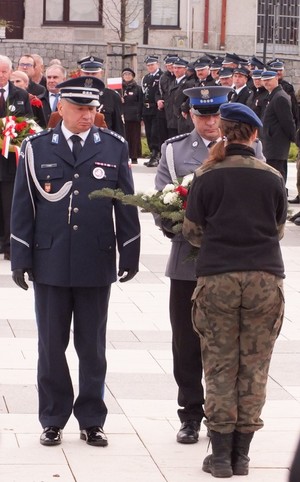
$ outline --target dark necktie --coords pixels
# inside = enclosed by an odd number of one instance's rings
[[[218,141],[211,141],[207,146],[208,150],[209,149],[214,146],[217,142]]]
[[[80,136],[76,135],[73,135],[69,138],[71,139],[73,143],[73,147],[72,152],[75,159],[75,161],[77,161],[81,150],[82,149],[81,140]]]
[[[53,103],[52,106],[52,112],[56,111],[58,100],[59,94],[51,94],[52,99],[54,97]]]
[[[6,108],[4,95],[5,89],[1,88],[0,91],[0,117],[4,117],[6,114]]]

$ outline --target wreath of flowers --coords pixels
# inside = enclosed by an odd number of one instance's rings
[[[152,190],[143,193],[129,194],[125,194],[119,189],[115,190],[108,188],[104,188],[100,190],[93,191],[90,195],[90,199],[105,197],[112,198],[120,201],[124,204],[140,207],[142,212],[149,212],[158,215],[162,218],[168,219],[172,221],[172,232],[176,234],[181,232],[186,207],[189,188],[193,178],[194,174],[190,174],[180,179],[179,179],[173,184],[167,184],[162,191]]]

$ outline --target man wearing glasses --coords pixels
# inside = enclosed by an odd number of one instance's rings
[[[28,75],[29,79],[29,85],[27,89],[28,93],[29,93],[38,97],[41,98],[45,95],[46,91],[45,87],[33,81],[32,78],[34,76],[35,72],[35,63],[34,59],[31,55],[27,54],[21,56],[18,62],[18,70],[25,72]]]

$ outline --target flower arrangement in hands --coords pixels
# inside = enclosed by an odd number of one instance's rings
[[[0,146],[2,155],[7,158],[9,152],[14,152],[16,156],[16,160],[18,160],[19,154],[19,149],[23,140],[30,135],[34,134],[42,130],[34,120],[24,117],[18,117],[11,115],[1,118],[0,119]]]
[[[193,178],[193,174],[189,174],[173,184],[167,184],[162,191],[151,190],[143,193],[131,194],[124,194],[120,189],[114,190],[109,188],[105,188],[101,190],[94,191],[89,195],[90,199],[105,197],[112,198],[120,201],[125,204],[140,207],[143,212],[150,212],[153,214],[159,215],[162,219],[167,219],[171,221],[171,231],[175,234],[182,232],[182,225],[186,206],[189,187]]]

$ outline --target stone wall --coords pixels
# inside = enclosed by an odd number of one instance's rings
[[[69,43],[49,42],[45,43],[10,40],[3,40],[0,44],[0,54],[9,56],[16,67],[20,55],[27,53],[39,53],[43,58],[46,66],[51,59],[56,58],[60,59],[62,63],[69,71],[77,68],[77,60],[91,54],[104,59],[106,70],[106,76],[112,77],[116,77],[120,76],[123,67],[133,66],[136,70],[137,76],[137,81],[139,81],[145,73],[144,59],[147,55],[152,54],[158,55],[162,66],[165,55],[170,52],[176,53],[180,56],[191,62],[201,55],[205,54],[205,51],[175,48],[155,48],[142,45],[136,47],[137,55],[133,57],[128,57],[124,59],[122,64],[122,45],[113,45],[112,50],[113,55],[107,57],[107,52],[108,48],[107,44],[94,43],[81,42],[83,43]],[[300,89],[300,61],[299,57],[285,57],[281,55],[280,58],[285,61],[286,74],[285,79],[289,81],[294,85],[296,92]],[[235,51],[243,57],[252,56],[254,53]],[[127,56],[131,51],[130,45],[128,45],[123,47],[123,51]],[[221,56],[225,53],[221,51],[207,52]]]

